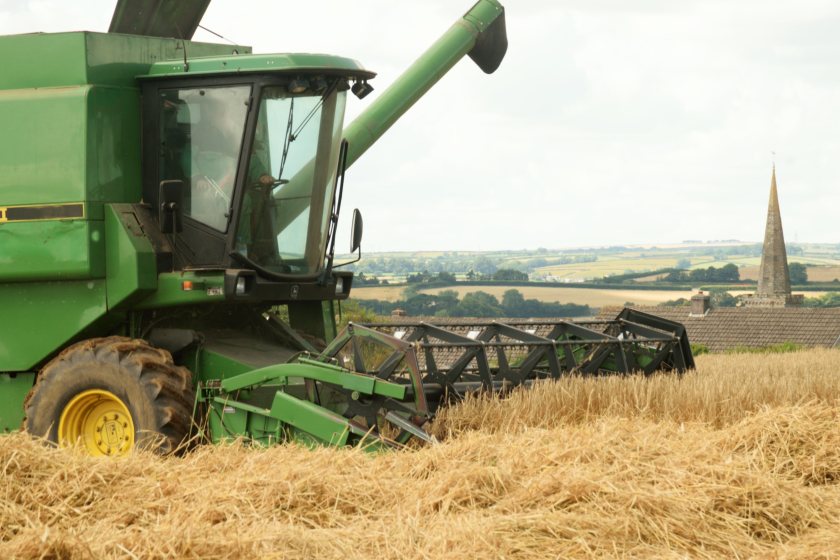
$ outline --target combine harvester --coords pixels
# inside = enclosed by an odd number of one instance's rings
[[[605,323],[458,324],[443,328],[428,324],[354,325],[336,334],[334,303],[349,297],[353,275],[335,268],[334,247],[345,172],[385,131],[466,54],[487,74],[499,67],[507,48],[503,6],[495,0],[481,0],[459,20],[350,126],[342,127],[347,91],[365,98],[374,74],[349,58],[307,54],[252,54],[249,48],[189,41],[210,0],[119,0],[108,34],[86,32],[0,36],[0,53],[7,62],[0,76],[0,117],[3,147],[0,153],[0,425],[6,432],[22,428],[61,445],[81,444],[92,455],[121,456],[140,446],[168,453],[195,431],[211,442],[240,437],[265,444],[290,440],[335,445],[367,443],[374,447],[429,438],[422,428],[440,403],[469,391],[501,389],[570,373],[682,371],[694,365],[683,327],[630,309]],[[357,209],[353,214],[352,251],[359,249],[363,222]],[[271,311],[287,305],[288,322]]]

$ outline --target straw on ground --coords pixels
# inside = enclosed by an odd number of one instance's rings
[[[306,449],[288,445],[260,451],[239,445],[200,448],[180,459],[139,454],[120,461],[95,460],[40,445],[19,434],[0,438],[2,481],[0,513],[0,558],[243,558],[588,558],[611,557],[705,558],[832,558],[840,548],[840,394],[839,351],[816,350],[779,355],[700,356],[698,370],[683,377],[569,379],[497,400],[473,399],[442,414],[433,429],[444,442],[419,450],[369,456],[360,450]]]

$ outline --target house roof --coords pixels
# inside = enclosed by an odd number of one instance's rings
[[[642,311],[682,323],[686,328],[690,342],[707,346],[712,351],[724,351],[738,346],[751,347],[761,347],[788,342],[806,346],[840,347],[840,308],[765,308],[753,307],[711,308],[704,316],[692,316],[690,307],[657,307],[636,308]],[[621,308],[604,307],[601,311],[600,317],[614,317]]]

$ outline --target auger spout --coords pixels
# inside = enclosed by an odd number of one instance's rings
[[[504,8],[497,0],[480,0],[445,33],[357,118],[345,128],[344,135],[349,143],[348,166],[352,164],[369,148],[412,106],[458,62],[467,54],[487,74],[493,73],[500,65],[507,50],[507,41]]]

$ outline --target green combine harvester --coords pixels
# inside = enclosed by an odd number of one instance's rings
[[[682,326],[630,310],[603,323],[542,322],[435,325],[406,322],[388,325],[353,325],[336,333],[335,305],[351,293],[353,274],[336,268],[334,248],[345,172],[393,123],[466,54],[487,74],[499,67],[507,48],[504,9],[497,0],[480,0],[347,128],[343,122],[348,91],[361,99],[372,90],[373,73],[347,57],[306,54],[251,54],[251,48],[189,41],[210,1],[119,0],[109,34],[85,32],[0,36],[0,54],[6,62],[0,77],[0,317],[0,426],[5,432],[23,429],[63,446],[80,444],[92,455],[121,456],[141,447],[169,453],[191,436],[214,442],[238,437],[264,444],[294,440],[310,444],[392,446],[414,438],[430,440],[423,427],[440,404],[474,390],[499,390],[571,373],[682,371],[694,365]],[[351,253],[359,250],[363,220],[353,211]]]

